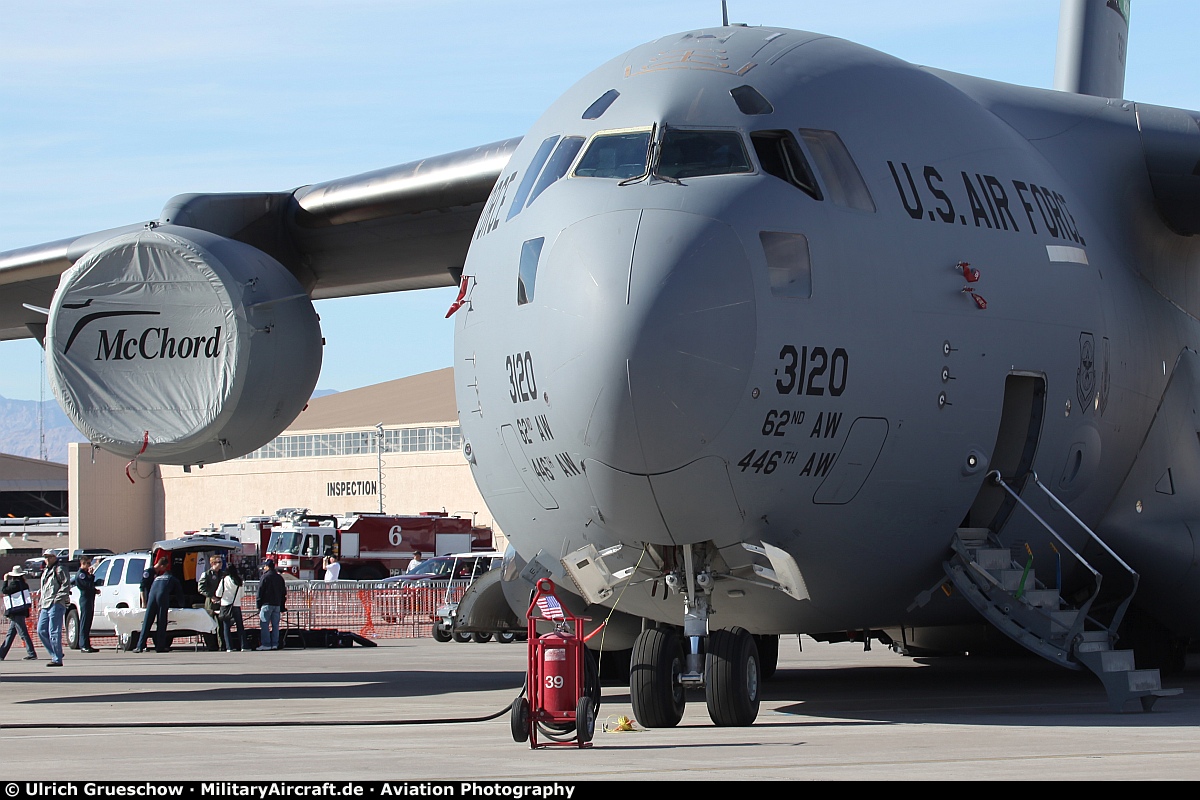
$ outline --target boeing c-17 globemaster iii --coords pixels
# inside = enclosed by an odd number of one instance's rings
[[[761,680],[774,670],[780,634],[801,632],[825,641],[881,639],[906,654],[965,650],[981,623],[1063,667],[1097,673],[1113,708],[1149,707],[1164,693],[1158,668],[1176,665],[1200,630],[1200,353],[1200,114],[1122,100],[1128,0],[1063,0],[1055,91],[1024,88],[913,65],[850,42],[804,31],[727,24],[658,38],[601,66],[562,95],[524,137],[291,191],[176,196],[153,221],[0,254],[0,336],[43,339],[51,384],[63,408],[96,445],[158,463],[201,464],[244,455],[273,438],[298,414],[320,371],[321,334],[312,299],[456,284],[454,375],[466,457],[488,506],[512,542],[507,564],[473,600],[475,619],[524,611],[531,580],[549,575],[594,619],[609,617],[604,648],[632,651],[630,689],[636,718],[648,727],[678,724],[689,688],[702,689],[716,725],[750,725],[757,716]]]

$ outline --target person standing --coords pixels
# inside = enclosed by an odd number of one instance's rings
[[[245,640],[244,623],[241,606],[241,600],[244,593],[241,574],[236,564],[230,564],[217,590],[217,597],[220,603],[218,614],[225,644],[225,652],[234,651],[233,645],[232,630],[236,626],[238,634],[236,650],[240,651],[245,648]]]
[[[287,589],[285,581],[277,571],[273,560],[268,559],[263,564],[263,573],[258,590],[257,603],[259,609],[261,642],[257,650],[264,651],[282,649],[279,634],[280,618],[285,606]]]
[[[32,639],[26,624],[32,607],[32,598],[28,583],[24,577],[25,573],[24,566],[16,565],[5,577],[2,589],[4,600],[4,612],[10,623],[6,637],[0,647],[0,660],[4,660],[17,634],[20,634],[27,650],[27,655],[24,660],[36,660],[37,658]]]
[[[95,607],[95,598],[100,592],[95,583],[93,561],[92,557],[88,555],[80,555],[80,567],[75,573],[74,582],[79,591],[79,626],[77,644],[80,651],[84,653],[95,653],[100,652],[90,646],[90,633],[93,622]]]
[[[418,550],[413,553],[413,557],[410,561],[405,572],[410,573],[414,572],[419,565],[423,563],[422,552]]]
[[[144,652],[152,623],[155,628],[154,645],[156,652],[164,652],[168,649],[167,630],[169,608],[183,606],[183,593],[182,584],[170,571],[170,561],[164,557],[155,562],[153,568],[155,575],[146,594],[146,605],[144,618],[136,653]]]
[[[60,563],[56,552],[47,550],[44,555],[46,567],[41,578],[40,595],[40,609],[37,627],[38,636],[51,660],[47,663],[47,667],[63,667],[62,630],[63,622],[67,608],[70,602],[70,584],[66,568]]]
[[[325,572],[323,578],[324,582],[332,583],[338,581],[340,577],[340,571],[341,567],[340,563],[335,555],[330,555],[325,558],[324,563]]]
[[[217,630],[217,640],[218,650],[227,650],[228,648],[223,636],[223,626],[219,618],[220,604],[217,594],[224,577],[222,569],[222,559],[220,555],[214,555],[209,558],[207,570],[200,577],[197,584],[198,591],[204,598],[204,606],[206,611],[212,619]]]

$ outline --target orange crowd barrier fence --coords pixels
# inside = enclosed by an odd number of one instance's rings
[[[443,585],[402,586],[394,584],[373,582],[340,582],[327,584],[319,582],[289,581],[283,624],[289,628],[314,629],[335,629],[375,639],[419,638],[429,636],[439,607],[459,602],[467,587],[463,585],[447,587]],[[257,625],[256,582],[247,582],[242,600],[243,615],[247,628]],[[38,651],[42,649],[36,630],[40,607],[40,593],[33,592],[33,606],[26,624]],[[96,630],[90,637],[93,648],[116,647],[116,635]],[[25,648],[18,635],[12,644],[12,653]],[[69,647],[67,624],[64,618],[63,635],[65,649]]]

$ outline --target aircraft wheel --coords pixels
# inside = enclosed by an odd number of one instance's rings
[[[635,719],[646,728],[664,728],[676,726],[682,719],[686,701],[684,688],[678,680],[684,669],[684,655],[680,641],[673,631],[655,628],[644,631],[635,639],[630,668],[630,693]]]
[[[530,734],[530,710],[527,698],[523,696],[516,699],[511,706],[510,719],[510,727],[513,739],[518,743],[528,741]]]
[[[595,707],[590,697],[584,696],[579,699],[576,711],[576,722],[577,740],[581,743],[589,742],[593,739],[596,719]]]
[[[706,700],[711,720],[718,726],[749,726],[755,721],[759,708],[760,680],[761,676],[759,655],[752,636],[742,628],[736,627],[729,630],[717,630],[710,633],[705,663]]]
[[[486,643],[490,641],[492,637],[492,634],[487,632],[477,632],[472,634],[472,640],[476,643]]]
[[[65,622],[65,631],[69,649],[79,649],[79,643],[80,621],[78,612],[73,608],[68,610]]]
[[[770,680],[775,674],[777,669],[779,653],[779,635],[755,635],[753,638],[759,654],[761,676],[763,680]]]
[[[443,643],[450,642],[452,638],[452,633],[439,624],[435,624],[432,629],[432,636],[435,641]]]
[[[453,640],[457,643],[467,643],[472,641],[472,634],[464,632],[453,632]]]
[[[505,631],[495,634],[496,641],[503,644],[509,644],[516,640],[517,634],[511,631]]]

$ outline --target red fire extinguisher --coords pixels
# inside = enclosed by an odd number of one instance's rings
[[[538,638],[535,642],[541,667],[540,696],[538,706],[553,714],[564,714],[575,711],[581,693],[577,684],[575,666],[579,659],[579,655],[572,652],[581,643],[573,636],[564,636],[556,631]]]
[[[596,705],[586,691],[584,670],[587,657],[583,626],[586,619],[572,615],[556,597],[553,582],[541,578],[527,613],[528,645],[527,696],[520,697],[513,703],[510,715],[511,731],[515,742],[529,741],[531,748],[554,746],[590,747],[595,725]],[[539,635],[537,628],[539,624],[553,623],[553,630]],[[539,730],[548,741],[539,742]]]

